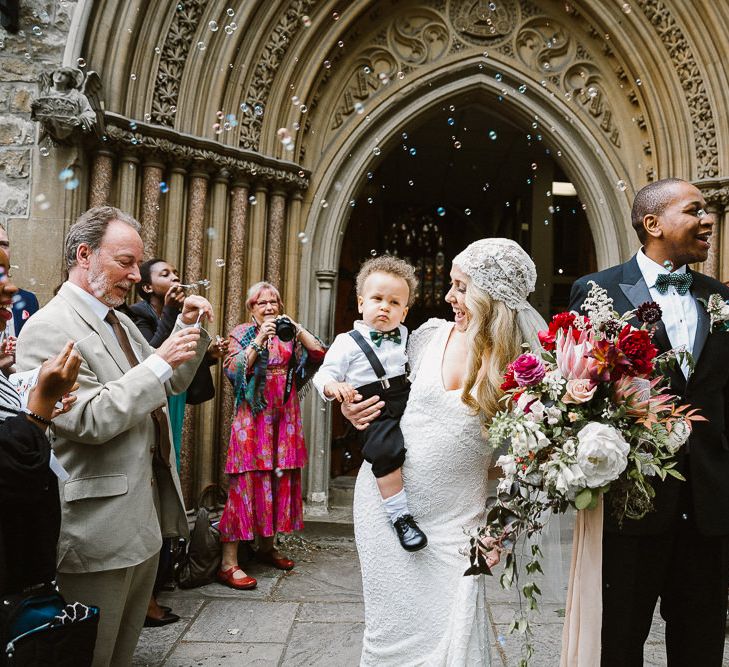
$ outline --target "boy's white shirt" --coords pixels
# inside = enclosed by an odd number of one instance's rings
[[[331,382],[347,382],[356,388],[378,380],[366,356],[354,339],[348,333],[338,334],[328,349],[323,363],[312,380],[319,394],[327,401],[332,400],[324,395],[324,386]],[[352,327],[360,332],[377,356],[385,369],[386,377],[393,378],[405,374],[407,360],[406,347],[409,329],[402,325],[398,326],[402,341],[398,344],[383,340],[379,348],[373,343],[369,332],[374,329],[358,319]]]

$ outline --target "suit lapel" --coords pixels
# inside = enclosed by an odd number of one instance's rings
[[[619,285],[620,288],[633,307],[637,308],[644,303],[653,301],[645,280],[640,270],[636,257],[635,256],[624,265],[623,280]],[[665,325],[661,319],[656,326],[654,337],[655,342],[661,351],[666,351],[672,348],[666,332]]]
[[[691,293],[696,302],[697,316],[697,324],[693,349],[692,353],[695,364],[697,364],[707,339],[710,328],[710,318],[704,305],[697,300],[700,299],[707,301],[710,294],[709,286],[705,282],[702,275],[694,272],[693,271],[694,281]]]
[[[59,291],[58,295],[68,302],[70,306],[88,325],[93,331],[97,333],[122,373],[125,373],[130,370],[130,366],[115,337],[106,325],[92,310],[75,291],[64,283]]]

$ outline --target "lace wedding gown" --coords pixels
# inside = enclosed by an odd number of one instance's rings
[[[459,552],[469,541],[463,530],[477,527],[482,522],[487,492],[486,488],[490,451],[481,434],[478,420],[460,400],[460,390],[446,391],[442,381],[441,368],[444,350],[453,324],[442,320],[430,320],[412,334],[409,349],[410,362],[415,374],[407,407],[401,421],[407,451],[403,474],[410,510],[428,537],[428,546],[413,554],[402,549],[386,514],[370,465],[364,462],[356,482],[354,505],[355,536],[362,569],[365,610],[365,629],[361,665],[384,666],[426,665],[433,666],[490,665],[490,661],[484,576],[462,576],[470,561]]]

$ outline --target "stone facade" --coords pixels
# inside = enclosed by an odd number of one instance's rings
[[[381,148],[397,144],[403,124],[445,106],[454,98],[470,94],[514,123],[537,128],[582,196],[600,267],[625,259],[637,246],[627,217],[633,193],[647,182],[668,176],[686,177],[701,187],[718,222],[712,254],[703,269],[719,278],[729,279],[729,235],[724,233],[729,183],[729,127],[718,120],[725,115],[729,42],[704,37],[729,31],[727,3],[657,0],[605,3],[594,0],[500,0],[493,4],[472,0],[260,1],[234,4],[223,0],[183,0],[149,3],[31,0],[22,2],[21,33],[0,33],[0,222],[8,223],[21,286],[33,286],[44,301],[61,278],[61,241],[70,222],[88,205],[106,202],[125,207],[142,221],[148,254],[159,254],[182,267],[188,280],[209,279],[220,334],[244,317],[241,294],[244,286],[266,276],[279,280],[286,302],[295,305],[294,315],[325,338],[331,338],[343,235],[364,174],[377,163]],[[69,146],[37,145],[38,129],[29,117],[40,75],[62,64],[99,72],[103,87],[105,136]],[[184,468],[188,498],[219,478],[232,398],[217,378],[224,404],[199,409],[187,419]],[[309,398],[305,411],[312,456],[307,481],[309,509],[327,512],[329,417]],[[545,284],[537,298],[547,308],[551,286]],[[550,254],[537,256],[539,267],[554,263]],[[46,253],[36,252],[41,237]]]

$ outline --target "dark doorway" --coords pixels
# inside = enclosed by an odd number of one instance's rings
[[[552,194],[554,182],[569,182],[559,165],[559,159],[545,143],[538,120],[524,129],[477,101],[466,98],[445,106],[401,129],[396,142],[383,150],[372,170],[362,175],[359,190],[350,201],[350,217],[342,247],[334,329],[338,333],[351,329],[353,321],[358,319],[354,279],[361,263],[370,256],[389,253],[405,258],[417,267],[421,284],[417,300],[405,323],[412,330],[431,317],[450,318],[452,310],[445,301],[452,259],[468,244],[480,238],[495,236],[513,238],[534,257],[549,243],[554,266],[548,275],[539,275],[549,289],[549,311],[553,312],[566,307],[572,280],[595,269],[594,246],[584,211],[576,195]],[[361,461],[353,432],[347,428],[338,410],[333,410],[332,477],[355,474]],[[536,199],[540,210],[549,211],[535,220]],[[546,225],[546,229],[534,230],[535,225]]]

